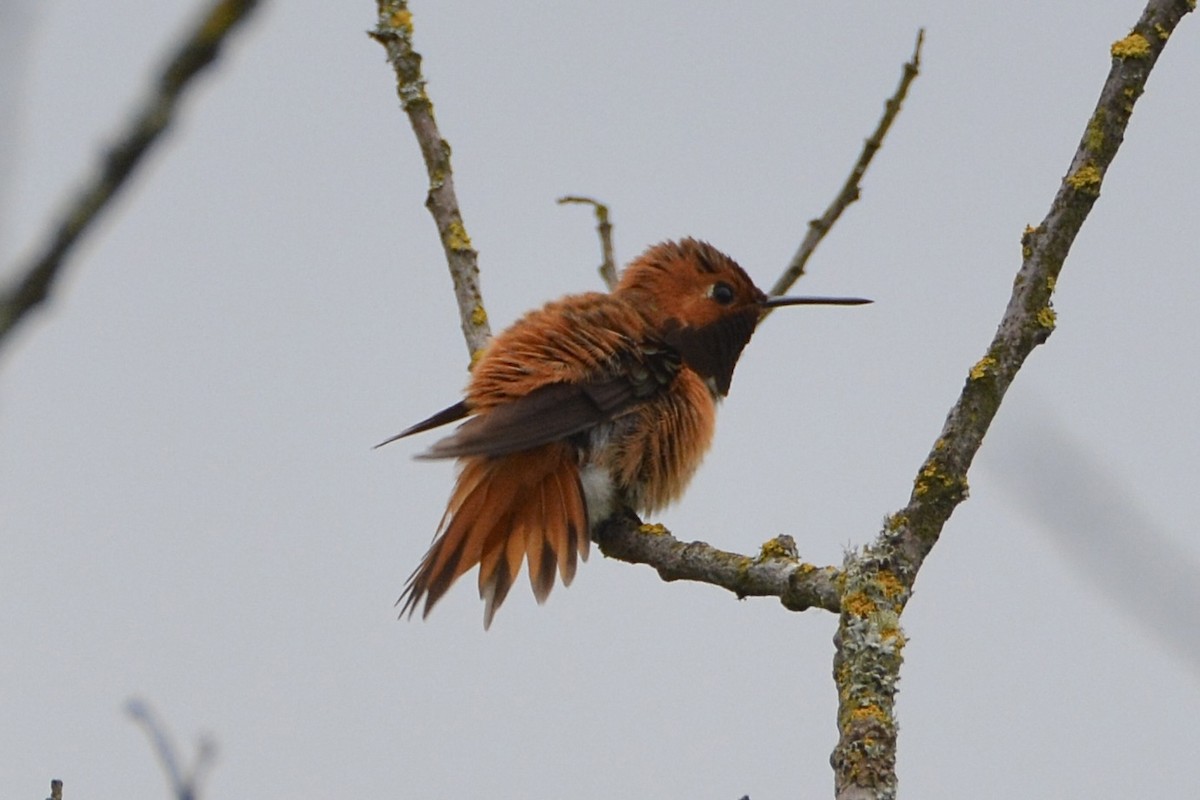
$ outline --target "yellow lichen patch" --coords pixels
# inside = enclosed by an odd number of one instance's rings
[[[1098,152],[1103,148],[1105,138],[1103,129],[1105,113],[1103,109],[1098,109],[1089,121],[1086,131],[1085,138],[1085,144],[1088,150],[1092,152]]]
[[[1046,278],[1046,285],[1049,292],[1052,293],[1056,290],[1056,276],[1051,275]]]
[[[1084,166],[1066,178],[1067,183],[1077,190],[1091,193],[1098,194],[1098,188],[1102,180],[1102,176],[1099,169],[1094,164],[1085,164]]]
[[[881,570],[876,577],[876,581],[887,598],[893,600],[907,591],[907,589],[897,575],[889,570]]]
[[[885,524],[886,529],[893,532],[897,531],[908,524],[909,521],[905,514],[898,513],[889,516],[886,521]]]
[[[664,535],[668,535],[669,531],[662,524],[656,523],[645,523],[638,527],[639,533],[658,536]]]
[[[890,626],[886,627],[882,627],[880,633],[882,639],[891,643],[896,649],[902,649],[907,643],[906,637],[898,626]]]
[[[988,370],[996,366],[997,362],[995,358],[991,356],[985,356],[971,368],[969,375],[971,380],[979,380],[986,376]]]
[[[938,437],[934,444],[934,451],[941,451],[945,449],[946,445],[946,439]]]
[[[403,30],[409,34],[412,30],[412,13],[406,9],[396,9],[389,17],[388,23],[391,27]]]
[[[445,243],[448,248],[453,251],[461,251],[471,249],[472,245],[471,241],[461,221],[456,219],[451,222],[445,234]]]
[[[933,460],[927,461],[915,483],[914,494],[919,497],[926,495],[933,487],[935,483],[944,488],[949,488],[956,484],[955,478],[941,472],[938,466]],[[959,481],[965,497],[967,488],[965,478]]]
[[[854,616],[866,617],[878,610],[877,605],[862,592],[854,592],[843,598],[842,605],[842,609],[848,613]]]
[[[1037,314],[1036,318],[1038,323],[1042,328],[1049,329],[1054,329],[1056,322],[1056,313],[1051,307],[1043,307]]]
[[[1165,41],[1169,39],[1170,31],[1166,29],[1163,25],[1156,23],[1155,26],[1155,30],[1160,40]]]
[[[763,543],[760,548],[759,560],[774,559],[789,559],[794,560],[796,556],[794,545],[787,542],[778,537]]]
[[[1023,259],[1028,259],[1033,255],[1032,238],[1038,231],[1038,227],[1027,224],[1022,234],[1021,240],[1022,248],[1022,255]]]
[[[486,324],[488,320],[488,315],[481,303],[477,303],[472,310],[470,317],[471,323],[476,326],[482,326]]]
[[[1124,38],[1113,43],[1111,47],[1111,54],[1113,58],[1144,58],[1150,54],[1150,45],[1146,38],[1135,31]]]
[[[887,715],[878,705],[873,704],[870,704],[850,710],[850,716],[851,720],[856,721],[873,720],[887,724],[889,721]]]

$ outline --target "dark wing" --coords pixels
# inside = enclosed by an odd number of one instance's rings
[[[669,386],[679,372],[682,362],[677,351],[660,343],[643,342],[637,350],[618,357],[610,372],[602,378],[584,383],[557,383],[543,386],[518,399],[489,408],[486,412],[468,420],[451,436],[437,442],[419,458],[446,458],[475,455],[495,456],[529,449],[571,436],[613,419],[631,407]]]
[[[459,402],[441,411],[374,446],[376,449],[399,439],[456,421],[468,415],[470,411],[464,400]]]
[[[439,441],[417,458],[434,459],[478,455],[495,456],[529,449],[568,437],[611,419],[639,398],[633,383],[622,377],[600,383],[576,384],[561,383],[544,386],[519,399],[491,408],[484,414],[471,418],[452,435]]]

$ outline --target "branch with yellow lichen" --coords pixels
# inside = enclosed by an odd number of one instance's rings
[[[834,675],[839,695],[839,742],[833,754],[837,798],[841,800],[896,797],[894,700],[904,642],[898,623],[920,568],[956,506],[968,496],[967,473],[1005,393],[1030,352],[1048,339],[1056,323],[1050,297],[1071,245],[1100,193],[1105,174],[1122,142],[1134,106],[1161,51],[1181,18],[1194,9],[1194,0],[1151,0],[1132,31],[1111,46],[1112,67],[1067,172],[1043,222],[1023,232],[1022,263],[1006,310],[986,354],[969,369],[965,385],[929,455],[919,469],[907,507],[890,517],[875,542],[845,558]]]
[[[209,4],[190,31],[186,34],[156,79],[152,91],[103,157],[98,169],[67,204],[61,219],[26,267],[19,267],[12,273],[17,276],[10,286],[0,289],[0,341],[5,340],[21,321],[47,300],[62,272],[68,256],[83,235],[124,185],[150,149],[174,120],[181,97],[194,78],[216,59],[229,34],[247,19],[257,4],[256,0],[218,0]]]
[[[841,609],[838,588],[839,572],[835,567],[820,567],[800,561],[792,536],[779,536],[764,543],[756,557],[721,550],[703,542],[684,542],[677,539],[662,525],[645,525],[633,515],[612,517],[602,525],[596,536],[599,547],[606,556],[627,562],[653,566],[664,581],[686,580],[707,583],[729,590],[739,597],[778,597],[785,607],[796,612],[818,607],[836,613]]]
[[[479,284],[478,255],[473,248],[464,224],[454,188],[450,145],[440,134],[421,70],[421,56],[413,49],[413,18],[405,0],[378,0],[378,22],[370,35],[384,47],[397,79],[397,91],[403,109],[408,116],[423,157],[429,178],[426,205],[434,219],[443,247],[453,283],[460,315],[460,323],[472,359],[481,351],[491,334]]]

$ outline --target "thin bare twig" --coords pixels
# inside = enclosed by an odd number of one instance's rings
[[[378,0],[378,23],[370,35],[384,47],[397,79],[397,92],[419,144],[430,182],[425,203],[436,224],[453,281],[462,329],[472,360],[480,353],[490,336],[490,330],[479,284],[478,256],[465,229],[454,188],[449,145],[439,132],[421,70],[421,56],[413,48],[413,19],[405,0]]]
[[[47,299],[73,247],[122,187],[146,154],[172,122],[184,91],[201,71],[215,60],[227,37],[257,7],[257,0],[218,0],[210,5],[182,41],[159,75],[151,92],[118,140],[105,154],[97,171],[69,202],[61,219],[28,265],[17,269],[13,283],[0,291],[0,342],[4,341],[21,320]]]
[[[48,800],[63,800],[63,781],[54,778],[51,782],[51,793]]]
[[[560,204],[589,204],[593,206],[597,222],[597,232],[600,239],[602,254],[602,263],[597,270],[609,291],[613,290],[616,286],[618,281],[612,241],[612,225],[609,220],[609,209],[607,205],[589,197],[575,196],[563,196],[556,201]]]
[[[890,517],[876,541],[846,558],[834,673],[839,692],[839,742],[832,756],[839,799],[894,798],[896,789],[894,699],[905,640],[898,624],[919,570],[955,507],[967,497],[967,472],[1009,386],[1032,349],[1046,341],[1056,325],[1051,300],[1055,283],[1073,242],[1099,194],[1104,175],[1121,145],[1133,108],[1158,57],[1179,21],[1194,8],[1194,0],[1150,0],[1132,32],[1111,46],[1112,66],[1066,175],[1041,225],[1027,229],[1022,237],[1023,259],[1007,309],[985,356],[969,370],[964,388],[918,474],[907,507]]]
[[[164,727],[147,704],[139,699],[131,699],[126,706],[127,712],[143,728],[153,747],[167,777],[176,800],[197,800],[200,780],[211,766],[215,757],[215,744],[207,737],[202,738],[198,746],[194,762],[190,770],[183,770],[176,754],[176,749]]]
[[[804,273],[807,262],[818,245],[836,222],[847,207],[859,199],[861,194],[861,182],[868,168],[900,110],[910,85],[919,73],[921,51],[924,39],[924,28],[918,34],[912,57],[904,66],[901,80],[895,92],[885,103],[885,111],[874,131],[865,141],[858,159],[838,194],[820,218],[810,220],[807,233],[788,266],[770,290],[769,294],[773,296],[785,294]]]

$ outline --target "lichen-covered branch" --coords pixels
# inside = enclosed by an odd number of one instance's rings
[[[68,203],[61,219],[27,266],[16,269],[14,283],[0,290],[0,342],[4,341],[20,321],[47,299],[73,247],[122,187],[148,151],[172,122],[184,90],[199,73],[216,59],[227,37],[257,6],[257,0],[220,0],[211,3],[182,41],[159,75],[149,96],[132,118],[126,130],[117,137],[117,142],[105,153],[97,170]]]
[[[614,289],[618,281],[612,241],[612,225],[609,220],[609,211],[608,206],[592,198],[577,196],[565,196],[558,199],[558,204],[588,204],[593,206],[597,222],[597,232],[600,240],[602,255],[602,262],[598,271],[606,286],[610,291]]]
[[[901,108],[910,86],[919,73],[921,51],[924,39],[924,30],[920,29],[912,57],[904,66],[901,80],[894,94],[886,101],[884,113],[872,134],[866,139],[859,157],[838,194],[820,217],[809,221],[807,233],[788,266],[769,292],[773,296],[785,294],[804,273],[808,259],[847,207],[860,198],[862,179]]]
[[[600,549],[607,556],[630,563],[652,565],[664,581],[687,580],[707,583],[727,589],[741,598],[752,596],[777,596],[784,606],[793,611],[820,608],[837,613],[840,609],[838,588],[839,572],[835,567],[820,567],[800,561],[792,536],[780,536],[765,542],[756,558],[721,550],[703,542],[681,542],[662,525],[643,525],[635,516],[615,516],[604,524],[596,536]]]
[[[421,70],[421,56],[413,48],[413,19],[405,0],[378,0],[378,23],[371,36],[384,47],[397,79],[397,90],[403,109],[408,116],[426,165],[429,181],[426,205],[434,219],[443,247],[453,282],[463,333],[473,360],[490,338],[490,330],[479,284],[478,256],[466,231],[454,189],[450,147],[439,131]]]
[[[1007,308],[986,354],[969,369],[963,389],[916,478],[907,507],[890,517],[874,543],[846,557],[835,672],[839,696],[840,739],[833,756],[838,799],[893,798],[896,791],[894,698],[904,640],[897,621],[910,596],[917,573],[955,507],[967,497],[967,472],[1010,384],[1032,350],[1047,339],[1056,325],[1050,296],[1073,241],[1099,195],[1105,173],[1117,153],[1136,102],[1157,59],[1179,21],[1194,8],[1195,0],[1151,0],[1132,31],[1111,46],[1112,66],[1068,170],[1043,222],[1022,235],[1022,261]]]

